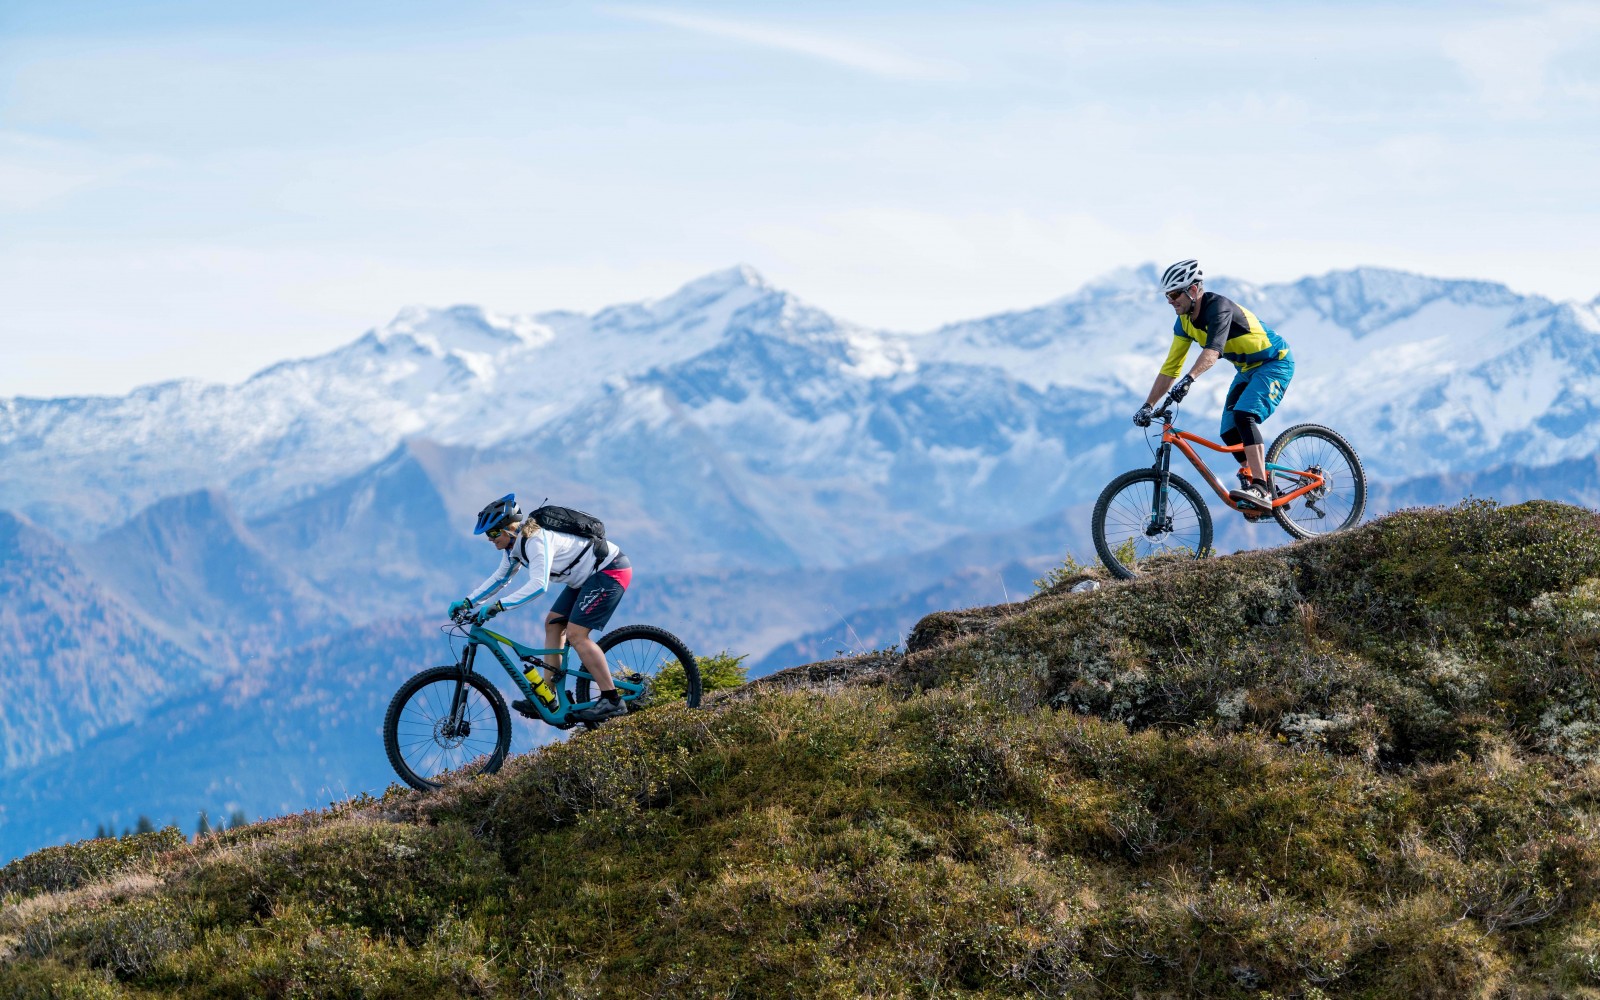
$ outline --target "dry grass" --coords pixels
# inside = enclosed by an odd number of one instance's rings
[[[817,665],[708,700],[707,709],[656,708],[508,763],[502,773],[424,796],[400,789],[157,852],[82,845],[0,870],[0,885],[14,886],[0,917],[11,955],[0,964],[0,997],[945,997],[1521,998],[1600,997],[1600,764],[1591,760],[1600,631],[1600,555],[1591,514],[1551,505],[1480,506],[1391,517],[1347,537],[1163,570],[1159,576],[1069,596],[1058,586],[1001,612],[930,624],[917,651]]]

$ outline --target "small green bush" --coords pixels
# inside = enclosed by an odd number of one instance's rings
[[[43,849],[16,860],[0,869],[0,898],[29,896],[43,892],[62,892],[93,882],[111,879],[126,871],[142,866],[147,867],[164,853],[186,846],[188,841],[177,827],[170,826],[163,829],[119,838],[103,838]]]
[[[1050,569],[1042,576],[1032,581],[1036,593],[1047,592],[1092,576],[1098,575],[1098,567],[1081,563],[1069,552],[1065,555],[1061,564]]]
[[[695,659],[700,674],[702,693],[739,687],[748,681],[743,663],[748,654],[735,656],[726,649],[716,654]],[[660,669],[652,686],[651,693],[653,702],[674,702],[683,700],[687,692],[687,678],[682,665],[674,659]]]

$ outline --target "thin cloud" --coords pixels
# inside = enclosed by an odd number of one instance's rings
[[[1589,85],[1584,81],[1552,82],[1551,69],[1557,58],[1592,46],[1600,32],[1600,14],[1588,6],[1560,5],[1539,9],[1525,16],[1492,19],[1468,24],[1444,34],[1443,50],[1478,88],[1486,102],[1502,110],[1529,110],[1551,94],[1582,99]]]
[[[109,155],[85,143],[64,141],[31,135],[18,131],[0,130],[0,212],[37,210],[79,189],[112,182],[139,169],[160,164],[159,158],[145,155]]]
[[[958,66],[915,58],[848,39],[787,28],[731,20],[656,8],[629,6],[610,6],[602,9],[617,15],[753,45],[811,57],[890,79],[921,81],[942,81],[958,79],[964,75]]]

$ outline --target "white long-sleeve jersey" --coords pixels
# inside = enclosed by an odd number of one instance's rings
[[[604,540],[592,541],[584,537],[541,529],[531,536],[518,538],[508,549],[502,551],[500,563],[495,572],[467,596],[473,605],[478,606],[506,586],[521,569],[527,568],[530,577],[521,588],[509,596],[499,599],[505,609],[517,607],[540,596],[554,583],[575,587],[582,585],[589,577],[612,561],[620,550],[613,544]]]

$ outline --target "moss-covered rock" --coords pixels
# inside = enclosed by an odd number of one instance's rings
[[[1593,513],[1537,501],[1506,508],[1477,501],[1452,510],[1417,510],[1391,515],[1346,534],[1228,558],[1167,565],[1159,572],[1086,594],[1044,594],[973,634],[923,648],[909,656],[903,677],[923,689],[953,683],[1002,688],[1021,706],[1055,706],[1125,722],[1132,726],[1249,726],[1289,740],[1392,763],[1446,759],[1500,736],[1580,764],[1600,753],[1600,526]]]

